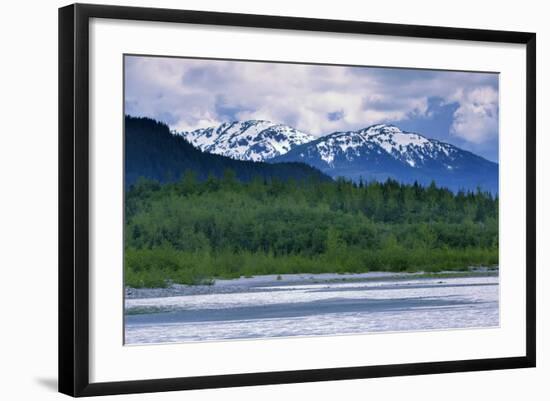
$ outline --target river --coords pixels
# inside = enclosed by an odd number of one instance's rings
[[[448,277],[423,278],[416,275],[394,275],[382,273],[368,273],[355,275],[298,275],[264,276],[231,280],[218,280],[211,286],[176,286],[170,289],[144,290],[129,290],[125,300],[125,344],[136,344],[207,341],[277,337],[354,334],[362,333],[494,327],[499,325],[499,295],[498,276]]]

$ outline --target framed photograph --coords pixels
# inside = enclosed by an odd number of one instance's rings
[[[74,396],[85,396],[531,367],[535,366],[535,33],[530,33],[257,15],[77,4],[59,9],[59,391]]]

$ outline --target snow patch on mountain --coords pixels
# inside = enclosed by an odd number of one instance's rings
[[[283,124],[278,124],[264,120],[250,120],[246,121],[236,121],[222,124],[216,127],[203,128],[194,131],[178,133],[195,146],[205,152],[213,153],[241,160],[264,161],[285,154],[294,147],[307,143],[315,139],[312,135]]]
[[[419,167],[429,160],[437,159],[443,157],[453,160],[453,154],[457,153],[457,148],[452,145],[435,140],[429,139],[417,133],[406,132],[393,125],[378,124],[358,131],[337,132],[319,139],[315,145],[321,159],[330,166],[338,155],[342,155],[346,160],[351,161],[374,150],[378,154],[385,152],[394,158],[407,164],[412,167]]]

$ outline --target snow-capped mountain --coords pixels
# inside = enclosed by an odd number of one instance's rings
[[[217,154],[241,160],[264,161],[284,154],[296,146],[310,142],[315,139],[312,135],[297,130],[289,126],[262,120],[247,120],[224,123],[216,127],[198,129],[194,131],[177,133],[196,147],[206,152]]]
[[[416,133],[405,132],[392,125],[379,124],[358,131],[336,132],[294,148],[285,154],[271,159],[272,162],[295,161],[304,162],[334,177],[343,176],[351,179],[382,180],[393,178],[402,182],[410,182],[417,181],[426,185],[433,180],[440,186],[444,186],[454,189],[474,189],[478,187],[494,192],[498,192],[498,165],[481,157],[450,144],[428,138]]]
[[[335,167],[342,162],[351,162],[368,154],[373,158],[378,159],[388,156],[398,161],[406,163],[411,167],[419,167],[431,163],[435,160],[446,161],[450,162],[447,168],[452,169],[452,164],[459,149],[452,145],[435,140],[431,140],[418,134],[401,131],[397,126],[379,124],[358,131],[336,132],[309,143],[310,146],[304,147],[309,157],[316,153],[321,160],[329,167]]]

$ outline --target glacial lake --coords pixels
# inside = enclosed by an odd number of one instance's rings
[[[422,278],[417,275],[378,273],[343,275],[300,275],[264,276],[231,280],[218,280],[211,286],[176,286],[166,289],[128,289],[125,301],[125,345],[143,344],[304,336],[356,334],[380,332],[411,331],[495,327],[499,325],[499,279],[497,275],[485,275],[466,277],[446,277]]]

